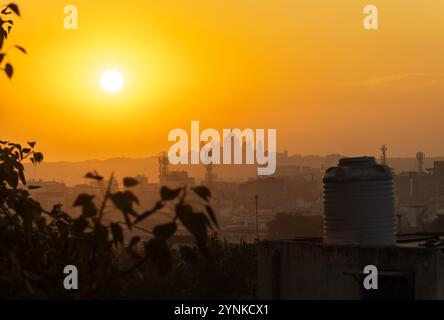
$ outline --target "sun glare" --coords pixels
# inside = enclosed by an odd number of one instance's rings
[[[107,92],[113,93],[117,92],[121,90],[123,86],[125,81],[123,76],[122,73],[116,70],[109,70],[104,72],[101,76],[100,81],[101,87]]]

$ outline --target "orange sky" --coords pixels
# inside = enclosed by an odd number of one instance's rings
[[[76,160],[122,156],[136,157],[155,154],[171,145],[167,140],[169,130],[180,127],[189,129],[191,120],[200,120],[202,128],[277,128],[278,149],[303,154],[341,153],[349,155],[376,154],[381,143],[389,144],[389,156],[414,156],[419,149],[429,155],[444,155],[441,139],[444,135],[444,62],[444,2],[440,0],[406,0],[372,1],[379,9],[379,31],[367,31],[362,26],[364,5],[371,4],[367,1],[333,0],[149,0],[107,1],[18,0],[24,18],[17,21],[8,44],[20,44],[27,48],[29,55],[11,54],[10,58],[17,71],[12,81],[0,75],[0,137],[16,141],[37,140],[48,161]],[[111,68],[120,69],[126,78],[125,88],[119,93],[111,95],[100,89],[99,82],[100,73]],[[79,11],[79,31],[64,30],[64,5],[77,4]]]

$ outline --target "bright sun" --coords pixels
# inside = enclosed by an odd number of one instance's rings
[[[121,72],[120,72],[116,70],[109,70],[104,72],[101,76],[100,81],[101,86],[104,90],[108,92],[113,93],[117,92],[121,90],[124,84],[124,78]]]

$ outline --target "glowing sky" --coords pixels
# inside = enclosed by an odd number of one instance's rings
[[[29,52],[28,57],[15,53],[10,57],[17,71],[12,81],[0,75],[0,137],[16,141],[37,140],[47,160],[75,160],[121,156],[139,157],[158,153],[171,145],[166,138],[172,128],[189,128],[190,120],[199,120],[203,128],[277,128],[278,150],[288,149],[291,153],[312,154],[342,153],[347,155],[376,154],[380,145],[386,142],[392,156],[413,156],[419,149],[430,155],[443,155],[444,117],[444,2],[440,0],[410,0],[372,1],[379,9],[380,30],[368,31],[362,27],[363,9],[370,2],[343,0],[149,0],[107,1],[18,0],[24,16],[17,23],[9,42],[23,45]],[[100,89],[99,76],[108,69],[118,69],[125,75],[125,87],[117,94],[111,95]],[[79,31],[64,30],[64,6],[75,4],[79,10]]]

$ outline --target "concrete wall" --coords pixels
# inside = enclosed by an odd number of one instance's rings
[[[313,242],[292,241],[260,242],[258,256],[259,277],[258,288],[258,299],[361,299],[361,285],[350,275],[344,275],[344,272],[354,272],[359,276],[366,265],[375,265],[380,273],[387,271],[408,274],[413,281],[414,299],[444,299],[444,259],[440,249],[413,247],[398,247],[380,248],[349,246],[331,246]],[[278,261],[275,257],[273,271],[273,257],[276,253],[280,255],[280,266],[277,271]],[[273,286],[273,276],[275,281]],[[275,282],[280,279],[279,283]]]

